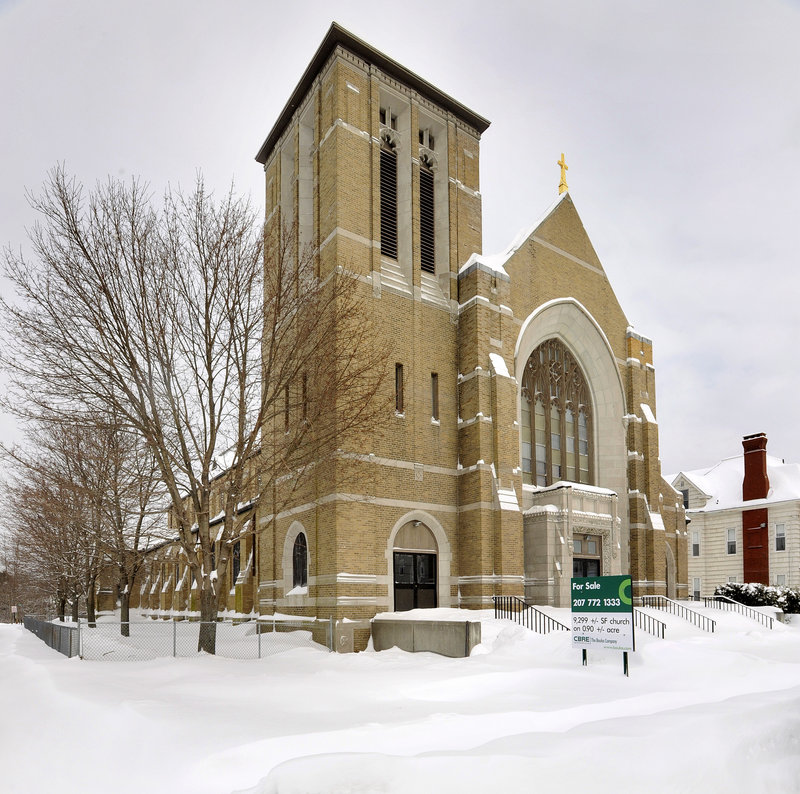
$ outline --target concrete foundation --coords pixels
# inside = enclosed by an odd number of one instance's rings
[[[481,642],[481,622],[457,621],[372,620],[373,647],[378,651],[396,647],[409,652],[417,652],[428,651],[455,658],[469,657],[471,649]]]

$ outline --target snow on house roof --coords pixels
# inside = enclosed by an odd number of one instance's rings
[[[742,486],[744,474],[743,454],[724,459],[709,468],[680,472],[670,479],[673,486],[680,489],[680,479],[688,481],[710,498],[704,507],[699,509],[703,511],[719,510],[800,499],[800,464],[787,464],[782,459],[767,455],[767,471],[770,487],[766,499],[744,501],[742,497]]]

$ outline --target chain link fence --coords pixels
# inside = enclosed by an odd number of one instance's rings
[[[93,627],[81,620],[76,624],[43,621],[25,616],[25,626],[51,647],[68,656],[79,655],[86,660],[110,660],[143,661],[166,657],[188,657],[197,655],[201,626],[213,627],[215,635],[215,655],[235,659],[261,659],[280,652],[297,648],[334,649],[335,624],[333,620],[297,619],[273,619],[242,622],[220,621],[209,624],[190,620],[158,620],[134,621],[124,624],[118,621],[98,621]]]

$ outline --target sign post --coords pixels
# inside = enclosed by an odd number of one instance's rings
[[[572,578],[571,584],[572,639],[574,646],[582,649],[583,665],[587,663],[587,648],[609,648],[623,651],[623,671],[628,675],[628,651],[635,651],[631,576],[623,576]]]

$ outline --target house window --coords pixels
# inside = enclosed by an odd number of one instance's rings
[[[693,599],[699,601],[701,596],[701,579],[698,577],[693,577]]]
[[[305,587],[307,584],[307,544],[305,536],[303,532],[299,533],[294,542],[293,553],[293,587]]]
[[[251,570],[253,578],[256,579],[257,575],[257,537],[254,531],[252,538],[252,565]],[[253,521],[253,526],[255,526],[255,521]]]
[[[558,339],[549,339],[535,349],[526,363],[522,381],[522,423],[521,438],[523,482],[540,486],[550,485],[560,480],[590,484],[594,482],[592,438],[592,407],[586,380],[580,367],[572,355]]]
[[[382,139],[380,154],[380,238],[381,254],[388,258],[396,260],[398,255],[397,174],[397,151],[390,135],[384,135]]]
[[[439,421],[439,400],[438,377],[438,373],[431,373],[431,411],[433,419]]]
[[[287,384],[284,388],[284,431],[287,432],[289,431],[290,421],[290,388]]]
[[[422,270],[431,273],[435,273],[435,218],[434,189],[434,174],[431,159],[423,155],[420,159],[419,186],[420,220],[420,265]]]
[[[308,416],[308,405],[307,382],[307,377],[306,373],[302,373],[302,420],[304,423],[307,422]]]
[[[401,414],[404,412],[403,377],[403,365],[400,363],[396,363],[395,368],[395,409],[396,413]]]
[[[729,555],[736,554],[736,530],[732,528],[727,530],[727,552]]]
[[[775,524],[775,545],[776,551],[785,551],[786,545],[785,524]]]
[[[776,576],[776,586],[782,587],[786,585],[786,578],[785,574],[780,574]]]
[[[692,532],[692,557],[700,557],[700,532],[696,530]]]
[[[681,489],[680,493],[682,494],[683,500],[683,505],[685,509],[689,507],[689,489]]]

